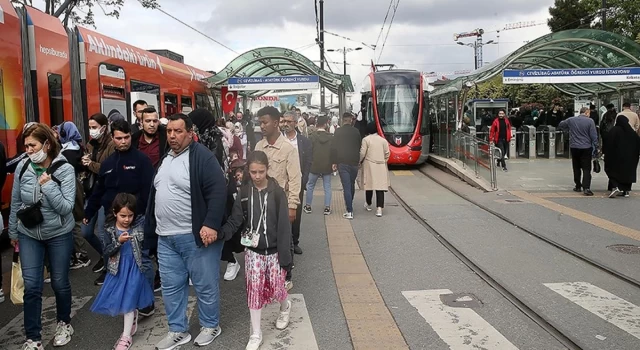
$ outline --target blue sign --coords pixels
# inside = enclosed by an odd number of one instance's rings
[[[256,90],[288,90],[311,89],[316,89],[320,87],[320,76],[276,76],[272,77],[233,77],[228,79],[229,91]]]
[[[577,69],[541,69],[519,70],[505,70],[503,73],[503,84],[524,84],[529,83],[546,84],[569,83],[595,83],[618,82],[640,82],[640,68],[636,67],[628,68],[599,68]]]

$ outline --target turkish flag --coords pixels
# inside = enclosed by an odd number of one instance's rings
[[[222,88],[221,86],[222,106],[222,110],[224,114],[226,114],[234,111],[236,105],[237,97],[238,96],[237,91],[229,91],[227,86],[223,86]]]

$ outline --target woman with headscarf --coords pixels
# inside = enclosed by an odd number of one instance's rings
[[[204,108],[198,108],[191,112],[189,115],[194,124],[194,131],[198,139],[198,142],[202,144],[206,147],[213,153],[223,169],[226,173],[227,166],[226,155],[222,139],[224,137],[216,125],[216,120],[212,113],[208,110]]]
[[[367,130],[368,135],[362,141],[360,152],[360,162],[362,165],[362,180],[366,195],[365,210],[371,211],[374,190],[376,194],[376,216],[381,217],[384,206],[384,192],[388,191],[389,183],[389,178],[387,166],[387,162],[390,156],[389,146],[387,140],[380,136],[377,132],[377,128],[375,123],[368,123]]]
[[[239,122],[239,121],[235,123],[234,128],[234,133],[240,140],[242,151],[242,152],[239,157],[239,159],[246,159],[247,155],[248,145],[248,139],[247,134],[244,129],[241,122]]]
[[[632,184],[636,182],[636,176],[640,153],[640,138],[630,125],[627,117],[621,115],[617,117],[615,125],[606,136],[607,141],[604,146],[605,162],[605,171],[609,179],[612,190],[608,198],[613,198],[619,195],[628,197]]]
[[[236,134],[236,129],[234,123],[228,120],[225,125],[225,126],[231,137],[230,138],[231,143],[229,148],[230,162],[232,162],[237,159],[243,159],[243,149],[242,144],[240,138]]]

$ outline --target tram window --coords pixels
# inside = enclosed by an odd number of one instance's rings
[[[191,112],[193,108],[193,103],[192,105],[193,100],[191,97],[185,96],[181,96],[181,112],[184,113],[189,113]]]
[[[368,99],[367,106],[367,123],[369,123],[374,122],[373,103],[373,101],[371,97]]]
[[[156,95],[159,96],[160,94],[160,86],[158,85],[147,83],[144,82],[131,80],[130,83],[130,91],[133,92],[143,92]]]
[[[430,115],[429,100],[429,96],[427,92],[424,92],[423,97],[423,108],[421,126],[420,131],[421,135],[425,135],[428,134],[429,130],[429,126],[430,122],[429,123]]]
[[[62,86],[62,76],[58,74],[49,73],[48,76],[49,105],[50,105],[50,121],[51,125],[58,125],[64,123],[63,95]]]
[[[419,106],[418,105],[418,94],[421,93],[417,86],[409,85],[391,85],[387,86],[378,86],[376,89],[378,119],[385,133],[411,133],[415,130],[418,117]]]
[[[204,94],[198,93],[193,94],[195,95],[196,108],[209,108],[209,104],[207,96]]]
[[[178,113],[178,100],[177,95],[164,93],[164,116],[170,116]]]

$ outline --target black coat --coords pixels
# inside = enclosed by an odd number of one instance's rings
[[[636,173],[640,155],[640,137],[631,127],[627,122],[620,126],[620,116],[616,125],[608,134],[604,143],[605,165],[605,171],[608,177],[622,184],[629,184],[637,182]]]
[[[299,159],[302,176],[301,190],[305,189],[307,184],[312,162],[312,148],[311,141],[306,137],[298,132],[297,138]]]

